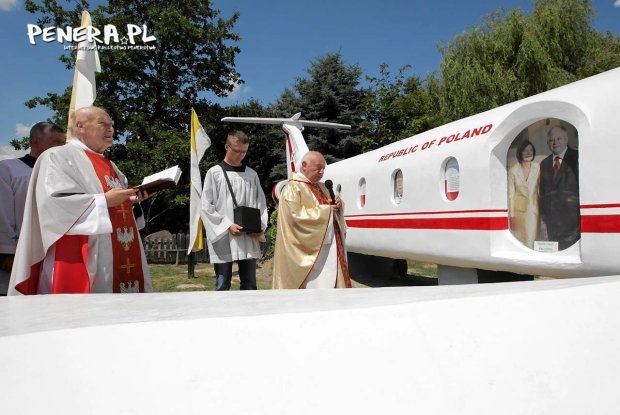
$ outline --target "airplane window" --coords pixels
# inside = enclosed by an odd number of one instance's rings
[[[458,197],[460,189],[460,176],[459,163],[455,158],[451,157],[445,161],[443,175],[443,191],[445,196],[448,201],[454,201]]]
[[[358,203],[358,207],[362,208],[365,206],[366,200],[366,182],[365,178],[361,178],[358,185],[359,197]]]
[[[509,228],[515,238],[530,249],[540,252],[556,252],[561,251],[575,244],[580,238],[580,214],[578,164],[578,132],[572,124],[559,119],[549,118],[531,124],[518,134],[511,144],[507,154],[508,206]]]
[[[393,184],[393,201],[397,206],[401,202],[403,195],[403,174],[401,170],[397,169],[394,173],[392,178]]]

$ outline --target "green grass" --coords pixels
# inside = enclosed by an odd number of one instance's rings
[[[157,292],[215,291],[215,278],[212,264],[206,263],[198,263],[195,268],[195,278],[188,278],[188,272],[187,265],[159,264],[150,264],[149,268],[154,289]],[[407,277],[398,278],[375,276],[360,278],[352,277],[355,287],[417,286],[437,285],[437,265],[435,264],[413,261],[408,261]],[[258,264],[257,277],[258,290],[268,290],[272,288],[271,275],[272,264],[270,260]],[[239,279],[234,264],[233,269],[233,277],[231,290],[239,290]],[[534,279],[547,279],[552,278],[538,276]]]
[[[176,292],[199,291],[215,291],[215,278],[212,264],[204,263],[196,264],[194,278],[189,278],[187,264],[178,265],[166,264],[150,264],[149,269],[155,292]],[[271,289],[271,280],[266,281],[257,277],[257,284],[259,289]],[[239,290],[239,279],[236,272],[236,267],[233,267],[233,277],[231,290]]]
[[[415,276],[433,277],[437,277],[437,265],[435,264],[413,261],[408,261],[408,269],[407,271],[408,275]]]
[[[212,264],[206,263],[198,263],[195,268],[195,278],[188,278],[188,269],[186,264],[179,265],[167,264],[150,264],[149,269],[155,292],[215,291],[215,278]],[[361,287],[370,287],[412,285],[436,285],[437,268],[435,264],[431,264],[412,261],[408,261],[408,278],[396,280],[389,279],[371,278],[364,281],[358,280],[356,286]],[[267,290],[272,288],[271,275],[271,261],[258,264],[257,277],[258,290]],[[239,279],[234,264],[233,269],[233,277],[231,290],[239,290]]]

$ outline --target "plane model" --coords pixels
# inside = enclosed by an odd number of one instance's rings
[[[612,93],[620,83],[620,69],[616,69],[447,124],[327,166],[323,179],[332,181],[346,208],[348,252],[378,258],[383,257],[437,263],[440,277],[449,282],[476,282],[476,269],[547,276],[556,278],[611,275],[620,273],[620,262],[616,258],[620,244],[620,189],[617,178],[617,154],[620,150],[620,116],[620,94]],[[340,128],[350,128],[346,125],[302,120],[297,114],[289,119],[226,117],[222,121],[280,124],[285,134],[289,178],[308,149],[301,132],[304,126]],[[535,202],[530,210],[533,219],[521,219],[518,212],[525,203],[515,188],[513,173],[520,163],[519,145],[527,142],[534,153],[529,161],[532,166],[530,197]],[[550,133],[563,135],[565,146],[562,170],[567,178],[552,184],[550,156],[553,152],[549,137]],[[276,184],[272,193],[276,199],[285,181]],[[523,236],[523,222],[528,222],[530,237]],[[567,154],[574,154],[572,163]]]

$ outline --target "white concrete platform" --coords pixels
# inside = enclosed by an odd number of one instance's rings
[[[130,295],[52,296],[0,298],[0,385],[2,414],[219,414],[478,414],[580,414],[620,414],[620,276],[610,277],[472,285],[311,291],[207,292]]]

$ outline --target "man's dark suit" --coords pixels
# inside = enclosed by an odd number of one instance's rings
[[[580,211],[579,194],[578,151],[568,148],[562,161],[560,169],[555,180],[553,180],[553,167],[555,154],[551,154],[542,161],[540,167],[540,209],[542,219],[546,225],[549,241],[558,241],[558,248],[562,250],[572,245],[580,239]]]

